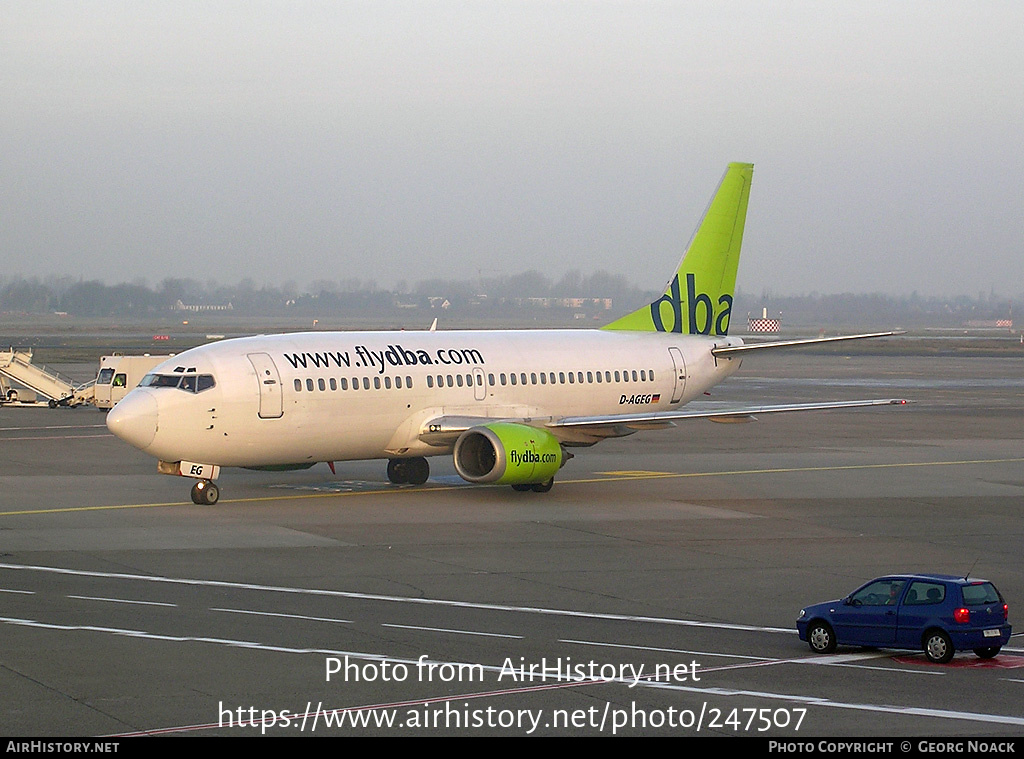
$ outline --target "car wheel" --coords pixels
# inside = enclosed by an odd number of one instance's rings
[[[926,634],[924,644],[924,651],[927,659],[934,663],[947,663],[952,660],[955,652],[952,642],[948,634],[941,630],[933,630]]]
[[[829,654],[835,651],[837,645],[834,632],[830,625],[825,622],[819,621],[812,624],[808,631],[808,642],[812,651],[819,654]]]
[[[995,657],[1001,649],[1001,646],[993,646],[991,647],[974,648],[974,653],[979,657],[983,659],[990,659]]]

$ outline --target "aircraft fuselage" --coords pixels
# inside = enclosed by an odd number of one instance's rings
[[[155,376],[212,377],[197,393],[195,380],[176,385],[138,387],[116,406],[107,420],[110,428],[133,445],[163,461],[196,461],[221,466],[256,467],[381,458],[450,454],[452,443],[424,442],[430,421],[443,417],[510,419],[539,426],[556,418],[676,409],[716,385],[739,368],[739,359],[714,359],[711,347],[742,344],[738,338],[587,330],[540,330],[532,331],[370,332],[319,332],[237,338],[192,349],[153,369]],[[593,443],[597,439],[566,430],[554,433],[567,445]]]

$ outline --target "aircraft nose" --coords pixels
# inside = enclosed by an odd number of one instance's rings
[[[157,429],[158,409],[156,400],[148,390],[136,389],[131,392],[110,410],[106,419],[106,425],[113,434],[137,448],[144,450],[153,442]]]

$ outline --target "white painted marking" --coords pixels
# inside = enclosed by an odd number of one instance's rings
[[[949,673],[942,671],[938,671],[934,669],[906,669],[899,667],[876,667],[864,665],[843,664],[836,665],[845,669],[858,669],[862,670],[887,672],[900,674],[919,675],[945,676]]]
[[[645,646],[622,644],[594,641],[588,641],[572,639],[561,639],[556,642],[564,643],[635,650],[660,652],[684,654],[689,655],[712,656],[741,659],[749,659],[759,661],[764,661],[766,657],[757,657],[744,655],[732,654],[715,653],[703,651],[696,651],[668,648]]]
[[[382,623],[381,626],[384,627],[448,633],[486,637],[490,637],[516,639],[523,639],[523,636],[506,634],[490,633],[452,629],[407,625]]]
[[[631,645],[568,639],[562,639],[557,642],[634,650],[652,651],[711,657],[717,657],[752,660],[751,662],[717,667],[702,667],[701,672],[714,672],[789,663],[805,663],[890,672],[909,674],[921,674],[944,675],[947,673],[930,670],[907,670],[895,667],[873,667],[852,664],[848,662],[872,658],[882,658],[890,655],[877,653],[840,655],[823,657],[804,657],[789,659],[774,659],[734,654]]]
[[[59,425],[15,427],[1,427],[0,431],[30,431],[45,430],[68,429],[78,429],[101,428],[107,426],[104,424],[95,424],[91,425]]]
[[[718,623],[657,617],[576,611],[572,610],[479,603],[417,597],[404,597],[320,589],[309,589],[222,581],[175,578],[119,573],[96,572],[39,566],[0,563],[0,569],[47,572],[57,574],[194,586],[228,588],[330,597],[403,603],[537,614],[544,615],[671,625],[723,630],[762,632],[796,635],[796,629]]]
[[[67,595],[68,598],[83,600],[101,601],[106,602],[126,604],[145,605],[177,608],[177,604],[169,603],[146,601],[123,599],[104,597],[97,597],[73,595]]]
[[[709,687],[699,687],[660,682],[641,681],[635,686],[706,695],[758,698],[824,707],[910,716],[915,716],[1017,726],[1024,726],[1024,717],[994,714],[914,707],[902,707],[891,704],[871,704],[833,701],[823,698],[772,692]],[[245,641],[199,637],[162,635],[135,630],[89,626],[62,625],[15,618],[0,617],[0,622],[23,626],[69,631],[74,630],[104,633],[138,638],[179,642],[199,642],[284,653],[312,654],[359,658],[371,661],[386,661],[416,666],[417,660],[360,652],[337,651],[326,649],[301,649],[266,645]],[[587,680],[561,684],[565,687],[615,683],[627,685],[635,682],[630,678],[599,680]],[[482,667],[485,671],[502,672],[501,667],[459,662],[426,662],[428,664]]]
[[[108,437],[113,437],[112,433],[107,433],[103,434],[81,435],[45,436],[30,436],[8,437],[0,438],[0,442],[8,442],[32,440],[71,440],[97,438]]]
[[[326,622],[348,624],[354,624],[353,620],[348,620],[333,618],[327,618],[279,613],[237,609],[219,608],[211,608],[210,611],[262,616],[286,618]]]
[[[13,589],[8,589],[0,588],[0,592],[16,594],[29,594],[31,595],[36,593],[33,591],[19,590]]]

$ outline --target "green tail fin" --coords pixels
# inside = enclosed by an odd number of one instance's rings
[[[666,287],[664,294],[652,303],[603,327],[607,330],[672,332],[677,333],[727,335],[753,169],[753,164],[730,163],[679,264],[678,270]]]

